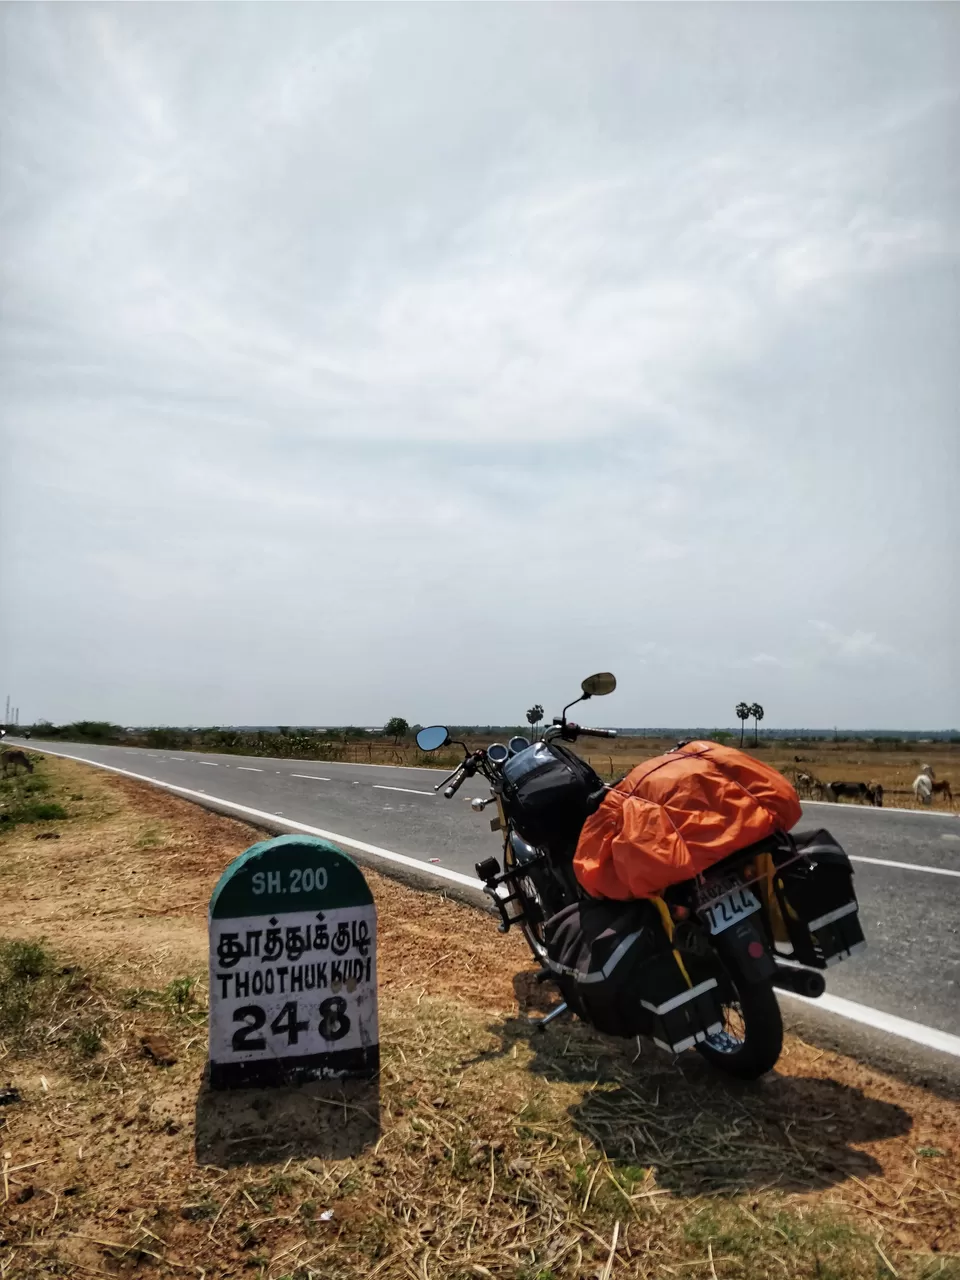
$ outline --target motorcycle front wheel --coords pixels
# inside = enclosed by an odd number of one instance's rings
[[[771,1070],[779,1059],[783,1043],[783,1026],[780,1007],[771,982],[750,983],[738,975],[734,978],[730,968],[724,965],[724,974],[720,984],[723,1025],[721,1030],[696,1046],[698,1052],[716,1069],[736,1078],[754,1081]]]
[[[521,924],[521,929],[527,941],[535,960],[542,966],[546,966],[547,956],[545,933],[545,924],[549,911],[543,900],[540,889],[531,875],[524,875],[522,867],[509,849],[505,856],[505,868],[513,872],[513,886],[515,891],[519,891],[524,906],[524,918]]]

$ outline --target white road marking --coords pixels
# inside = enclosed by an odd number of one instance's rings
[[[210,762],[201,760],[197,762],[202,765],[207,765],[211,767],[219,767],[216,762]]]
[[[804,800],[800,800],[804,806],[815,805],[833,809],[850,810],[857,812],[869,812],[877,814],[907,814],[918,817],[948,819],[960,817],[958,813],[947,810],[927,810],[900,808],[893,806],[878,807],[870,805],[851,804],[847,805],[839,802]]]
[[[243,771],[250,771],[263,772],[262,768],[243,766],[237,766],[238,770]]]
[[[379,784],[373,784],[373,789],[382,789],[390,791],[430,796],[434,796],[436,793],[401,787],[396,787]]]
[[[184,762],[183,758],[170,757],[171,762],[172,761],[180,762]]]
[[[311,780],[329,782],[331,779],[324,777],[309,775],[291,774],[290,777]]]
[[[786,991],[777,994],[821,1008],[845,1018],[960,1058],[960,1037],[838,997],[825,994],[815,1001]],[[477,891],[482,888],[481,882],[474,877],[348,837],[284,818],[282,825],[397,864],[413,868]],[[203,796],[230,810],[252,817],[275,821],[277,816],[245,805],[156,779],[98,761],[44,748],[44,753],[85,763],[186,796]]]
[[[955,870],[897,861],[880,859],[857,855],[848,855],[851,862],[858,862],[924,872],[960,878],[960,870]]]
[[[809,1006],[820,1008],[848,1019],[956,1057],[960,1057],[960,1037],[916,1022],[898,1017],[828,993],[816,999],[810,999],[791,992],[777,990],[778,997],[783,995]]]

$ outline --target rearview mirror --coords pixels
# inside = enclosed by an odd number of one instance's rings
[[[583,680],[581,686],[583,694],[587,698],[595,696],[605,696],[615,691],[617,683],[614,674],[607,672],[602,672],[591,675]]]
[[[446,744],[449,739],[448,729],[443,726],[430,726],[419,730],[416,736],[417,745],[423,752],[430,752],[438,749]]]

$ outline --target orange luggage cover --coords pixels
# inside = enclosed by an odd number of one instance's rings
[[[674,884],[693,877],[724,858],[780,830],[790,830],[801,817],[800,803],[794,787],[775,769],[738,750],[707,741],[693,741],[673,752],[642,762],[608,792],[597,811],[585,820],[573,863],[579,884],[592,896],[620,900],[649,897]]]

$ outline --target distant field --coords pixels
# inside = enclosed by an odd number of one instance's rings
[[[952,806],[938,797],[932,807],[960,813],[960,744],[940,742],[923,745],[915,743],[895,748],[880,742],[836,742],[826,741],[793,743],[777,740],[765,741],[761,738],[759,749],[744,743],[744,750],[780,770],[793,781],[797,772],[806,772],[824,781],[879,782],[884,788],[886,804],[898,807],[923,808],[914,799],[910,786],[924,764],[932,765],[937,779],[949,778],[954,794]],[[585,739],[580,743],[580,753],[604,776],[618,776],[639,762],[668,750],[674,741],[623,737],[599,749]]]
[[[937,742],[930,744],[911,743],[893,746],[883,742],[855,741],[839,742],[825,741],[794,743],[783,740],[763,740],[756,749],[746,740],[742,749],[780,770],[793,781],[798,772],[809,773],[823,781],[878,782],[884,787],[885,803],[896,807],[923,808],[915,800],[910,786],[924,764],[931,764],[938,779],[949,778],[955,796],[952,805],[937,797],[931,807],[960,813],[960,744]],[[576,749],[607,781],[619,777],[640,762],[669,750],[677,740],[672,738],[623,737],[603,743],[583,738]],[[373,744],[348,744],[341,758],[349,762],[423,766],[454,767],[461,756],[456,748],[426,756],[411,744],[402,743],[397,746],[382,742]],[[488,744],[490,737],[469,735],[465,740],[470,748]]]

